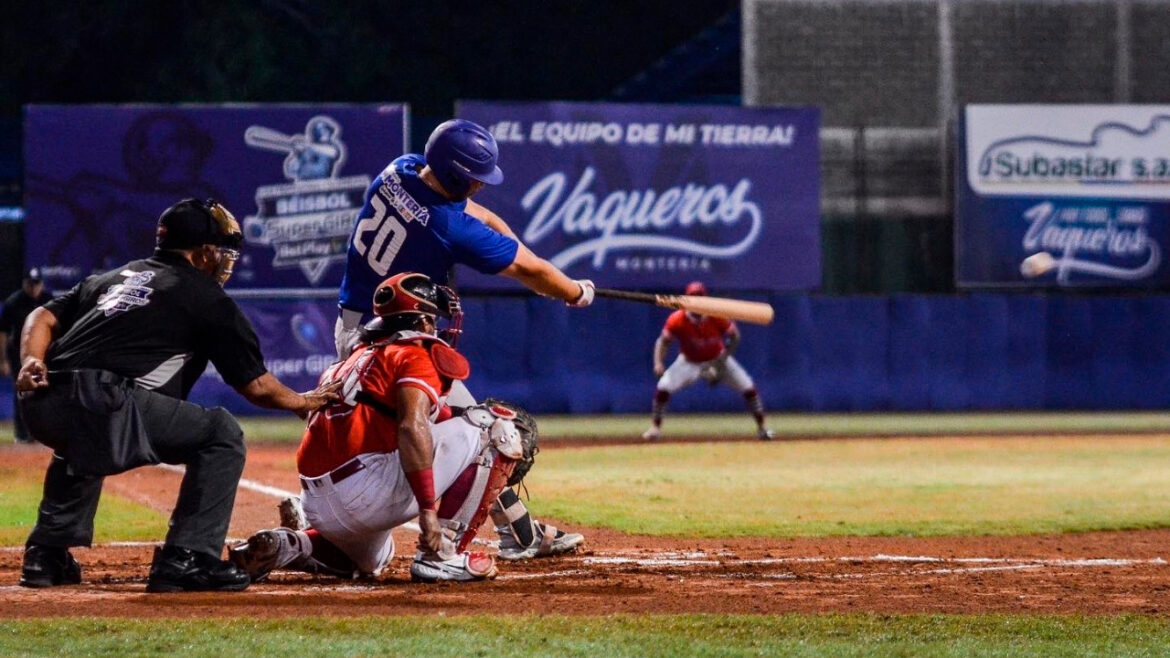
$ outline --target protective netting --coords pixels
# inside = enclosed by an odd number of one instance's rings
[[[969,103],[1074,103],[1165,102],[1170,96],[1170,69],[1164,65],[1170,55],[1170,0],[744,0],[744,96],[748,105],[813,104],[822,107],[824,126],[938,126],[941,106],[944,112]]]

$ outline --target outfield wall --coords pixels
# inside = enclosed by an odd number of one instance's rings
[[[741,324],[744,339],[737,356],[753,375],[770,409],[812,411],[1035,409],[1158,409],[1170,399],[1170,296],[1103,297],[1030,294],[973,294],[942,296],[917,295],[830,297],[803,295],[773,296],[777,321],[767,328]],[[650,370],[652,344],[667,311],[602,299],[593,310],[576,311],[535,299],[522,304],[504,300],[471,302],[465,348],[474,365],[473,390],[515,398],[542,412],[647,412],[654,383]],[[673,411],[735,411],[744,407],[738,396],[726,389],[711,390],[701,383],[672,400]]]
[[[1170,397],[1170,295],[1101,296],[980,293],[967,295],[823,296],[800,294],[772,296],[777,321],[769,327],[741,325],[744,339],[737,356],[754,377],[770,409],[794,411],[930,411],[1020,409],[1161,409]],[[542,413],[640,413],[648,410],[655,381],[650,371],[652,345],[668,312],[655,307],[603,299],[587,310],[577,310],[540,298],[491,297],[466,299],[466,333],[460,347],[473,363],[472,392],[511,399]],[[332,302],[241,302],[257,329],[274,371],[294,388],[308,389],[327,360]],[[739,411],[743,400],[726,388],[710,389],[702,382],[674,397],[672,411]],[[240,414],[259,412],[211,376],[205,376],[192,397],[201,404],[221,404]],[[10,416],[11,386],[7,379],[0,390],[2,418]]]

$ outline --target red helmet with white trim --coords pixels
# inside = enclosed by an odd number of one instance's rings
[[[692,281],[685,288],[684,294],[694,296],[707,296],[707,289],[704,283],[700,281]]]
[[[450,326],[441,334],[444,340],[454,346],[461,332],[462,312],[458,295],[448,287],[436,284],[425,274],[414,272],[405,272],[393,276],[382,282],[375,291],[373,301],[373,313],[384,320],[397,320],[393,325],[400,325],[402,321],[414,321],[416,316],[442,317],[448,319]]]

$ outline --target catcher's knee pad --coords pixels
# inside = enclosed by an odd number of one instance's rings
[[[511,425],[501,423],[496,427],[507,430],[507,449],[501,448],[501,452],[518,461],[506,485],[513,486],[519,484],[534,464],[535,457],[539,451],[539,433],[536,421],[528,412],[521,407],[509,402],[489,397],[483,404],[468,408],[465,413],[468,421],[483,428],[489,427],[486,422],[494,423],[498,419],[510,421]],[[514,435],[519,441],[519,452],[514,449],[511,439]]]

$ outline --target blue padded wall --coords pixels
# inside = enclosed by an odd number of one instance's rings
[[[768,327],[740,324],[744,337],[737,357],[753,377],[769,409],[791,411],[935,411],[1017,409],[1160,409],[1170,403],[1170,295],[1094,296],[977,293],[973,294],[828,297],[798,294],[772,296],[777,320]],[[648,413],[655,385],[650,363],[653,344],[669,311],[646,305],[601,298],[589,309],[571,309],[542,298],[490,297],[466,299],[466,332],[459,347],[473,363],[469,387],[478,397],[495,396],[516,401],[539,413]],[[739,411],[745,408],[741,397],[728,389],[699,383],[671,399],[671,411]],[[192,399],[203,404],[221,404],[238,413],[260,412],[221,384],[199,385]],[[257,322],[280,325],[277,302],[240,303]],[[11,416],[11,385],[0,382],[0,419]],[[332,306],[323,301],[321,314],[332,314]],[[259,326],[263,338],[276,330]],[[289,382],[306,388],[312,380]]]
[[[962,295],[915,295],[826,297],[810,295],[779,295],[768,299],[776,309],[776,321],[769,327],[740,324],[744,339],[737,356],[754,377],[769,409],[812,411],[929,411],[1023,409],[1144,409],[1165,407],[1170,395],[1170,296],[1085,296],[977,293]],[[648,412],[654,381],[650,368],[652,346],[668,311],[621,301],[599,300],[592,309],[572,310],[541,299],[495,299],[482,302],[487,308],[510,304],[528,317],[522,332],[509,323],[471,320],[464,345],[474,365],[472,391],[512,397],[540,412]],[[675,411],[739,411],[745,406],[734,392],[699,384],[673,397],[670,408]],[[518,353],[525,355],[509,364],[500,355]]]

